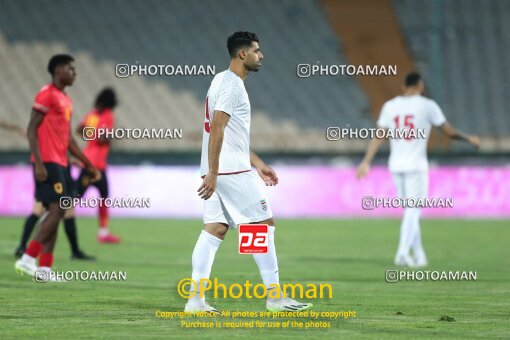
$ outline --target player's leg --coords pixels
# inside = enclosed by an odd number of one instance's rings
[[[36,252],[31,252],[28,254],[35,258],[44,250],[47,252],[53,252],[54,245],[52,245],[53,242],[58,230],[58,225],[60,221],[64,214],[64,211],[60,207],[58,203],[54,202],[49,204],[48,210],[48,214],[45,218],[41,223],[40,227],[34,238],[29,245],[25,254],[27,254],[31,247],[32,243],[38,243],[43,247],[36,247],[40,250],[39,254],[34,253]]]
[[[268,252],[264,254],[254,254],[253,257],[257,265],[264,284],[267,290],[267,298],[266,305],[267,309],[272,311],[299,310],[305,310],[311,307],[312,304],[301,303],[285,296],[279,287],[279,272],[275,244],[275,225],[270,205],[267,199],[265,184],[259,176],[254,172],[249,172],[228,176],[223,176],[218,181],[218,191],[227,212],[233,221],[230,225],[234,226],[245,223],[260,224],[264,224],[268,225]]]
[[[415,264],[409,253],[413,236],[414,236],[413,229],[414,229],[413,220],[413,216],[414,212],[408,208],[405,208],[400,227],[400,232],[399,243],[394,263],[399,266],[410,266]],[[392,176],[395,186],[396,186],[397,196],[402,199],[407,198],[406,185],[406,178],[407,174],[403,173],[393,173]]]
[[[428,264],[427,258],[421,240],[421,229],[420,224],[421,208],[411,208],[412,212],[412,216],[413,232],[411,239],[411,247],[415,261],[414,266],[417,267],[422,267]],[[425,172],[416,172],[409,175],[406,181],[406,189],[410,197],[413,197],[417,199],[422,198],[426,198],[428,195],[428,174]]]
[[[88,175],[85,169],[81,169],[78,179],[77,179],[75,184],[77,197],[81,197],[84,195],[91,183],[90,177]]]
[[[64,229],[72,250],[72,259],[80,259],[81,255],[82,255],[78,245],[78,240],[74,208],[67,210],[64,217]],[[84,195],[88,188],[90,184],[90,179],[86,173],[85,169],[82,169],[78,178],[76,182],[72,182],[75,192],[74,191],[75,196],[80,198]],[[72,178],[69,173],[70,181],[72,181]],[[87,258],[88,260],[88,255],[83,254]],[[92,256],[91,259],[95,259]]]
[[[32,276],[35,275],[36,264],[35,263],[37,258],[41,253],[46,243],[51,241],[55,235],[58,229],[58,225],[64,213],[59,204],[60,197],[68,195],[66,184],[64,167],[54,163],[44,163],[48,175],[46,181],[42,182],[36,181],[36,197],[42,201],[47,210],[47,214],[42,220],[34,238],[29,244],[21,259],[16,262],[15,268],[18,272],[28,274]]]
[[[416,227],[414,236],[412,240],[411,247],[415,261],[415,266],[416,266],[420,267],[428,265],[428,261],[423,247],[421,235],[421,227],[419,221],[421,216],[421,212],[419,213],[417,217],[417,227]]]
[[[43,245],[43,248],[41,253],[39,257],[39,269],[50,271],[53,265],[53,254],[57,238],[58,232],[55,232],[51,238]]]
[[[207,311],[217,313],[217,310],[206,303],[204,293],[200,291],[200,280],[209,280],[215,255],[228,230],[228,219],[225,215],[224,207],[216,191],[209,199],[204,202],[204,228],[201,232],[195,245],[192,255],[192,273],[191,277],[196,285],[191,284],[190,291],[195,294],[187,301],[184,311],[191,312]]]
[[[44,249],[47,242],[51,242],[57,232],[59,222],[63,215],[63,211],[57,202],[53,202],[48,205],[47,211],[48,212],[44,219],[41,221],[40,226],[33,240],[29,244],[21,259],[16,262],[15,268],[19,272],[28,274],[32,276],[35,275],[36,265],[36,259],[40,256]],[[48,257],[47,251],[45,254],[46,260]]]
[[[66,210],[64,216],[64,229],[71,248],[72,254],[72,258],[79,253],[78,239],[76,227],[75,216],[73,207]],[[70,166],[68,166],[66,170],[66,178],[67,184],[70,188],[71,197],[81,197],[87,188],[82,186],[77,183],[73,183],[70,171]],[[79,177],[78,182],[81,181]]]
[[[21,257],[26,249],[27,244],[39,218],[43,215],[44,209],[42,202],[36,200],[34,201],[34,205],[32,213],[26,218],[21,237],[20,243],[15,252],[15,257]]]
[[[75,220],[74,207],[66,210],[63,218],[64,224],[64,229],[71,248],[72,253],[72,257],[79,252],[78,240]]]
[[[40,282],[44,281],[49,282],[64,282],[64,280],[60,278],[56,277],[56,275],[51,275],[54,258],[53,254],[55,246],[57,239],[58,232],[55,232],[51,238],[44,244],[43,249],[39,257],[39,266],[36,272],[36,279]]]
[[[286,296],[287,292],[283,292],[280,288],[279,277],[279,270],[275,245],[275,223],[273,217],[254,223],[255,224],[264,224],[268,225],[268,252],[264,254],[253,254],[253,257],[258,267],[263,282],[267,290],[266,308],[270,311],[276,312],[283,311],[302,311],[310,308],[314,305],[310,303],[303,303],[295,300],[291,297]],[[266,210],[270,210],[269,205]],[[266,199],[267,206],[269,204]]]
[[[94,256],[90,256],[80,250],[78,239],[78,236],[76,224],[75,212],[73,207],[65,211],[63,222],[64,222],[64,229],[72,251],[71,259],[86,260],[95,260]],[[71,170],[69,166],[66,170],[66,185],[69,189],[69,196],[74,198],[75,197],[80,197],[83,195],[85,188],[74,182],[71,175]]]
[[[99,227],[97,240],[101,243],[109,243],[116,244],[121,242],[120,237],[114,235],[110,232],[109,225],[109,215],[107,206],[101,204],[98,208],[98,213]],[[101,198],[105,199],[109,197],[109,191],[108,180],[106,172],[104,169],[101,173],[102,175],[100,180],[92,185],[96,186],[99,191]]]
[[[224,238],[228,230],[228,225],[224,223],[206,223],[200,234],[192,254],[192,279],[197,283],[202,279],[209,279],[216,252]]]
[[[258,254],[253,254],[253,257],[259,269],[260,274],[263,282],[265,286],[268,291],[268,296],[272,289],[278,290],[278,288],[274,288],[275,286],[279,286],[279,271],[277,259],[274,239],[275,231],[275,225],[274,221],[272,217],[263,220],[254,224],[264,224],[268,225],[268,253]]]
[[[87,260],[94,261],[95,257],[87,254],[81,250],[79,246],[75,212],[74,208],[66,209],[63,220],[65,232],[70,245],[72,254],[71,255],[71,259],[76,260]]]
[[[216,252],[218,249],[227,232],[228,228],[227,224],[217,223],[206,223],[200,234],[192,254],[192,278],[197,284],[204,279],[208,280],[209,279]],[[200,298],[199,293],[193,298]],[[202,296],[202,300],[205,301],[205,297]]]

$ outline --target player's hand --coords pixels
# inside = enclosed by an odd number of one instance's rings
[[[37,181],[42,182],[43,182],[47,180],[48,174],[44,164],[40,163],[36,163],[35,166],[35,177]]]
[[[197,191],[200,197],[201,198],[205,200],[209,199],[211,197],[215,190],[217,181],[217,175],[209,173],[204,177],[202,184]]]
[[[93,183],[99,181],[101,178],[101,172],[96,168],[92,166],[88,167],[87,166],[86,170],[91,179],[92,184]]]
[[[358,180],[366,176],[368,173],[370,169],[370,164],[366,162],[362,162],[358,165],[356,173],[356,177]]]
[[[469,135],[468,138],[469,143],[473,145],[476,149],[479,149],[480,147],[480,138],[478,136],[474,135]]]
[[[279,180],[274,170],[270,167],[266,165],[256,169],[259,175],[263,180],[265,182],[266,186],[274,186],[278,184]]]

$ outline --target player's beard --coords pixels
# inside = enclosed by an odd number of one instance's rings
[[[258,72],[261,66],[260,62],[252,65],[245,65],[245,67],[248,71],[253,72]]]

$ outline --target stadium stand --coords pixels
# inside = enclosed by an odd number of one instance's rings
[[[334,31],[342,42],[344,47],[344,52],[350,64],[359,65],[397,65],[399,75],[405,74],[415,69],[413,62],[403,38],[395,16],[391,0],[344,0],[340,1],[332,0],[321,0],[330,24]],[[401,76],[387,76],[373,77],[358,77],[363,89],[370,99],[372,116],[374,120],[378,117],[380,109],[385,101],[401,93]]]
[[[170,127],[182,128],[187,141],[123,141],[116,144],[114,150],[200,150],[204,99],[211,77],[204,76],[186,77],[143,77],[115,78],[114,71],[116,63],[215,65],[217,73],[227,68],[226,37],[235,30],[243,29],[258,32],[265,58],[261,74],[252,75],[246,84],[254,110],[252,142],[255,148],[266,150],[305,150],[322,149],[341,150],[347,147],[341,143],[325,143],[325,128],[331,125],[365,127],[372,126],[368,100],[353,77],[321,77],[297,78],[296,68],[299,63],[347,64],[341,52],[341,45],[329,26],[319,2],[300,0],[246,2],[242,9],[232,0],[220,7],[212,0],[198,2],[170,1],[129,1],[130,7],[123,1],[80,0],[71,2],[59,0],[50,2],[62,11],[61,15],[51,17],[47,11],[49,0],[36,1],[22,0],[14,2],[3,0],[0,15],[0,62],[10,68],[0,68],[0,77],[6,80],[0,92],[0,118],[25,126],[34,94],[49,79],[45,69],[47,59],[52,53],[69,52],[76,56],[78,76],[76,84],[69,90],[75,102],[74,125],[88,111],[96,93],[105,85],[112,85],[117,89],[121,102],[118,112],[118,124],[123,127]],[[26,143],[18,136],[0,142],[0,150],[27,150]]]
[[[116,87],[121,101],[116,121],[120,127],[166,127],[183,129],[184,140],[117,141],[112,149],[120,151],[200,151],[205,94],[211,80],[211,76],[165,77],[134,76],[120,79],[115,77],[115,65],[119,63],[213,65],[219,73],[227,67],[226,38],[233,31],[242,29],[258,32],[265,58],[261,74],[252,75],[246,83],[253,109],[252,144],[256,150],[277,152],[360,151],[365,147],[364,141],[325,142],[325,129],[329,126],[373,127],[375,107],[395,89],[389,83],[379,88],[346,76],[296,77],[297,64],[356,64],[344,50],[348,42],[331,20],[337,13],[331,13],[330,1],[293,0],[246,2],[240,8],[235,0],[224,0],[221,7],[213,0],[190,2],[174,0],[121,1],[79,0],[71,2],[62,0],[18,1],[0,0],[0,63],[10,67],[0,67],[0,120],[26,126],[33,95],[49,80],[45,68],[50,54],[70,52],[77,58],[78,81],[69,91],[75,103],[74,126],[88,111],[97,92],[106,85]],[[504,16],[510,4],[503,0],[466,0],[461,7],[454,0],[422,2],[415,0],[388,0],[414,62],[426,77],[431,97],[439,101],[450,120],[459,128],[483,135],[485,150],[510,150],[510,127],[509,70],[505,67],[510,58],[510,24]],[[1,132],[0,151],[28,150],[26,141],[16,134]],[[49,2],[62,11],[58,17],[48,13]],[[486,119],[483,112],[490,112],[493,119]]]
[[[439,1],[393,0],[394,7],[409,47],[420,69],[432,84],[439,84],[428,88],[433,98],[438,98],[450,120],[457,126],[468,131],[475,131],[483,136],[509,137],[510,131],[510,100],[508,94],[510,90],[510,72],[507,66],[510,61],[510,23],[506,15],[510,9],[510,2],[503,0],[488,1],[478,0],[470,0],[462,1],[462,5],[452,0]],[[439,41],[441,53],[436,57],[433,44]],[[439,60],[440,65],[436,66],[433,60]],[[492,119],[486,119],[489,112]]]

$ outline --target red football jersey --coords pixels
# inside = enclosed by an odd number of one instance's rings
[[[110,144],[100,144],[96,138],[88,141],[84,151],[84,153],[95,167],[100,170],[105,170],[110,147]],[[108,109],[104,109],[101,113],[94,109],[87,114],[81,124],[84,127],[92,127],[96,129],[102,128],[107,129],[113,129],[114,125],[114,116],[112,110]]]
[[[65,167],[68,165],[68,155],[67,157],[70,135],[70,123],[72,115],[72,99],[62,91],[52,84],[47,84],[37,93],[32,108],[44,114],[44,118],[37,129],[37,136],[41,158],[43,162],[51,162],[59,164]],[[31,158],[33,163],[34,157],[32,153]]]

